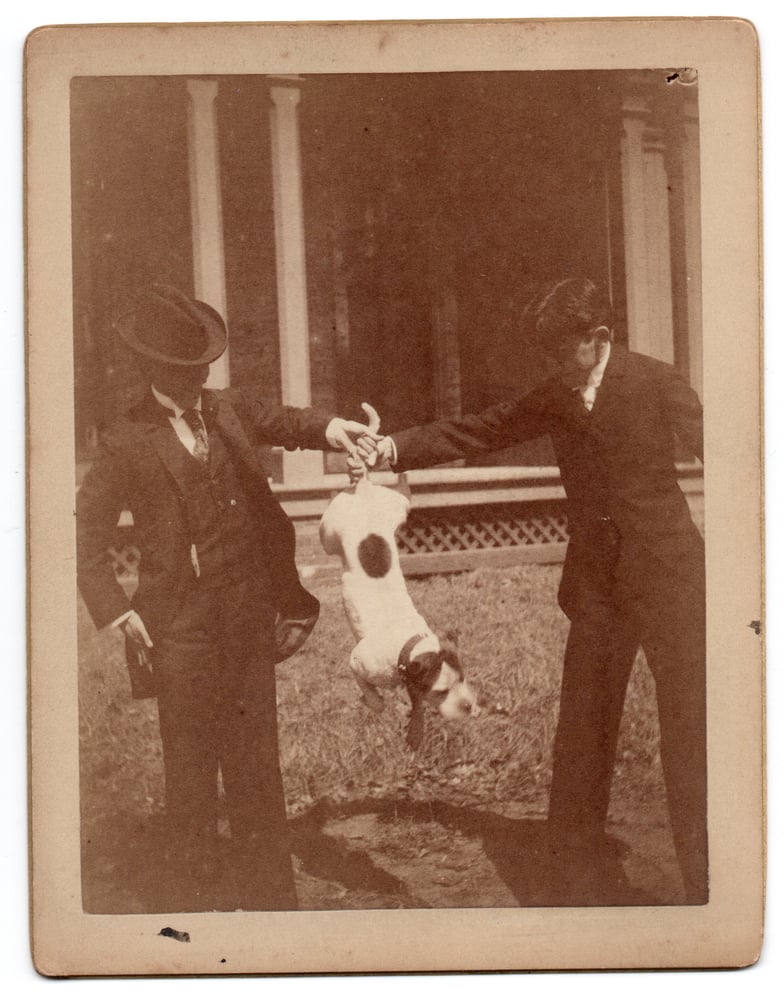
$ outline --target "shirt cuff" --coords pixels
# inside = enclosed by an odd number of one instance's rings
[[[123,625],[125,621],[129,618],[132,613],[132,609],[129,610],[111,622],[108,627],[119,627]]]
[[[393,437],[389,435],[389,440],[391,444],[391,451],[390,464],[393,466],[397,465],[398,457],[397,447]]]

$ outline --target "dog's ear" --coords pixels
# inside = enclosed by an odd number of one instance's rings
[[[406,732],[406,741],[409,747],[413,750],[417,750],[421,745],[424,735],[424,702],[420,696],[412,696],[412,709]]]
[[[415,688],[426,689],[430,688],[437,677],[444,654],[427,651],[411,659],[406,669],[407,674]]]
[[[456,635],[453,640],[453,633],[446,633],[440,641],[442,659],[462,676],[462,669],[456,643]]]

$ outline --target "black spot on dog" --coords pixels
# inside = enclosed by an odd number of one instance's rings
[[[464,672],[458,654],[456,642],[456,635],[452,632],[447,632],[441,640],[441,648],[443,660],[455,670],[460,680],[464,680]]]
[[[388,543],[382,536],[375,534],[369,534],[358,545],[358,558],[363,569],[370,578],[383,578],[390,570],[392,563],[392,554]]]

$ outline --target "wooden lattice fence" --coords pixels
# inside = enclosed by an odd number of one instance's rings
[[[524,504],[499,504],[441,509],[413,509],[398,536],[398,546],[404,570],[409,574],[442,572],[470,568],[479,565],[508,565],[528,561],[557,562],[562,560],[568,538],[566,517],[561,503]]]
[[[411,474],[414,496],[408,520],[397,535],[402,569],[408,576],[461,571],[483,566],[506,566],[527,562],[557,563],[563,560],[568,540],[565,498],[555,470],[495,470],[492,482],[481,470],[448,470],[440,473],[424,472]],[[346,484],[343,476],[335,476],[328,487],[278,489],[278,497],[295,523],[298,537],[297,558],[301,573],[337,571],[338,562],[324,553],[318,538],[318,522],[332,495]],[[119,579],[131,587],[136,580],[140,556],[134,541],[133,521],[126,513],[121,520],[115,544],[109,551]],[[689,500],[697,526],[703,528],[702,472],[696,465],[681,467],[681,485]]]

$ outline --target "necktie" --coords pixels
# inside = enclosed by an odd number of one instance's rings
[[[589,383],[589,384],[579,391],[582,398],[583,404],[588,411],[592,411],[596,398],[597,390],[598,386]]]
[[[193,433],[195,441],[193,454],[195,458],[202,462],[207,463],[209,459],[209,445],[207,433],[199,411],[195,407],[183,412],[182,416]]]

